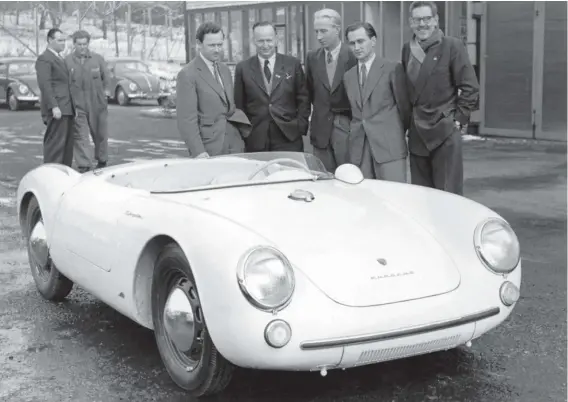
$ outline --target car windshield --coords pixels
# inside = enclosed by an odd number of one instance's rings
[[[149,67],[144,63],[135,61],[127,61],[129,62],[123,61],[125,62],[117,62],[116,65],[116,71],[124,73],[134,71],[148,73],[150,73]]]
[[[130,172],[128,180],[132,187],[144,188],[156,193],[165,193],[195,191],[208,189],[290,182],[327,180],[335,178],[333,174],[327,171],[321,160],[311,154],[295,152],[260,152],[239,154],[225,155],[199,159],[183,159],[175,163],[168,163],[168,167],[162,170],[154,168],[142,169],[136,173]],[[117,177],[114,182],[118,184],[121,180]],[[134,178],[140,174],[140,181]]]
[[[11,62],[8,66],[8,75],[31,75],[36,74],[35,66],[35,62],[31,61],[21,61],[17,62]]]

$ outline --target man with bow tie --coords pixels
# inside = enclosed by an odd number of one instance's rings
[[[253,32],[257,53],[256,55],[239,63],[235,71],[235,89],[234,96],[237,107],[242,109],[252,123],[252,129],[250,134],[245,140],[247,152],[276,151],[288,151],[303,152],[303,136],[307,134],[310,111],[310,106],[304,73],[300,61],[294,57],[276,53],[276,28],[268,22],[258,22],[253,25]]]
[[[48,30],[47,39],[48,45],[46,50],[39,56],[36,62],[36,71],[39,88],[41,92],[41,99],[40,103],[42,120],[46,126],[43,145],[44,163],[58,163],[71,166],[73,161],[73,120],[75,112],[72,100],[69,82],[69,73],[61,53],[65,50],[66,39],[62,31],[56,28]]]
[[[185,142],[191,156],[199,158],[219,155],[241,153],[245,151],[242,136],[248,133],[247,127],[250,123],[244,114],[236,109],[233,94],[233,83],[229,68],[222,62],[224,38],[224,32],[218,24],[211,22],[205,22],[198,28],[196,36],[199,51],[198,55],[179,72],[177,78],[177,96],[176,105],[178,129],[182,138]]]
[[[310,138],[314,154],[321,160],[328,171],[333,172],[338,166],[347,162],[347,145],[351,115],[351,109],[343,81],[343,74],[356,64],[357,60],[347,44],[341,42],[341,15],[333,9],[321,9],[314,14],[314,28],[321,48],[309,52],[306,59],[306,73],[308,93],[313,110],[310,125]]]

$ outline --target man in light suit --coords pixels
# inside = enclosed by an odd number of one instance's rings
[[[276,28],[268,22],[258,22],[253,25],[253,33],[258,54],[238,64],[235,71],[235,101],[238,108],[242,109],[252,123],[252,130],[249,137],[245,139],[247,152],[275,151],[303,152],[303,136],[307,134],[310,109],[305,77],[300,61],[292,56],[276,53]]]
[[[330,9],[321,9],[314,14],[314,28],[321,48],[309,52],[305,63],[307,85],[312,111],[310,126],[310,138],[314,154],[321,160],[328,171],[333,172],[338,166],[347,162],[347,146],[351,116],[351,109],[343,81],[344,73],[356,64],[357,60],[347,44],[342,43],[340,35],[341,29],[341,16],[337,11]]]
[[[251,124],[241,111],[236,109],[233,94],[233,83],[229,68],[221,61],[223,53],[224,33],[218,24],[211,22],[205,22],[198,28],[196,38],[200,53],[177,74],[177,123],[179,132],[186,145],[191,156],[199,158],[218,155],[240,153],[244,152],[244,143],[241,135],[247,135],[247,126]]]
[[[48,44],[47,48],[38,58],[35,64],[38,84],[41,92],[41,99],[40,103],[42,120],[46,126],[43,145],[44,163],[58,163],[71,166],[73,161],[73,120],[75,112],[71,95],[69,73],[61,53],[65,48],[65,37],[61,30],[53,28],[48,31],[47,38]]]
[[[405,76],[400,64],[377,57],[374,51],[376,40],[376,31],[370,23],[357,22],[346,29],[346,38],[359,62],[345,74],[344,81],[352,111],[349,141],[349,162],[359,166],[365,178],[378,179],[401,182],[407,182],[406,159],[408,152],[405,136],[410,114],[410,104],[405,85]]]

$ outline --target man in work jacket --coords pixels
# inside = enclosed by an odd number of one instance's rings
[[[103,57],[96,53],[89,50],[90,36],[86,31],[80,30],[73,34],[74,51],[66,57],[66,62],[69,72],[71,93],[76,112],[73,134],[75,140],[74,153],[79,172],[85,172],[91,169],[91,159],[88,154],[89,144],[89,131],[95,147],[95,158],[97,162],[97,168],[106,167],[108,160],[108,104],[107,97],[110,93],[110,75]]]

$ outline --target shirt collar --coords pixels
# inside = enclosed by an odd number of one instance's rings
[[[205,63],[209,69],[213,71],[214,69],[214,63],[203,56],[200,51],[200,56]]]
[[[360,72],[363,63],[364,64],[366,65],[367,72],[368,74],[374,61],[376,57],[376,54],[373,54],[371,58],[367,61],[364,63],[358,62],[358,67]]]
[[[338,45],[332,50],[329,50],[325,49],[325,52],[326,58],[329,53],[331,53],[333,60],[337,60],[342,44],[341,40]]]
[[[61,54],[57,52],[53,49],[49,47],[48,46],[48,50],[49,50],[58,57],[61,58],[62,58],[62,55]]]
[[[274,66],[275,65],[276,53],[274,53],[270,58],[266,59],[258,55],[258,58],[262,67],[264,67],[264,64],[265,60],[269,60],[269,64],[270,66]]]

